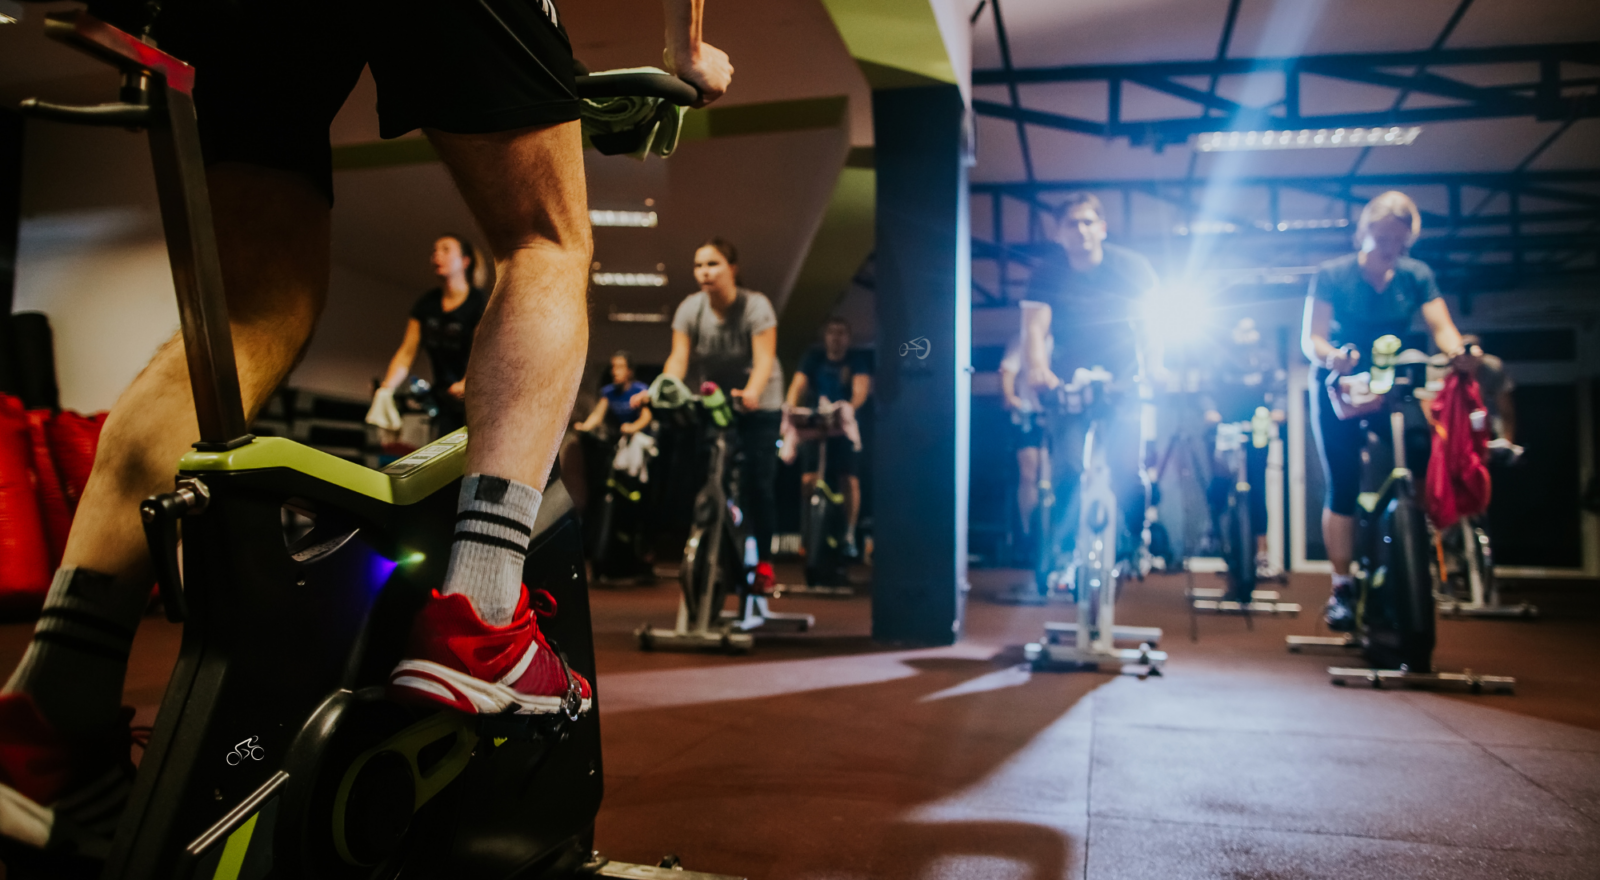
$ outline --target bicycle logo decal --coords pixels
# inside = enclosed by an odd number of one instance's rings
[[[926,337],[919,337],[899,346],[899,353],[901,357],[905,357],[909,354],[915,353],[919,360],[925,360],[931,351],[931,341]]]
[[[245,759],[260,761],[264,759],[265,755],[264,749],[258,745],[259,736],[253,736],[237,744],[232,751],[227,754],[226,763],[230,766],[239,766]]]

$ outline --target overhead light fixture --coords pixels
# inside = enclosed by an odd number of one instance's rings
[[[618,227],[653,228],[658,225],[658,215],[655,211],[589,210],[591,224],[596,227]]]
[[[597,286],[630,287],[665,287],[668,283],[667,275],[660,273],[632,273],[610,272],[594,272],[591,276],[592,283]]]
[[[0,25],[7,24],[14,24],[19,23],[23,15],[23,9],[20,3],[10,0],[0,0]]]
[[[1199,133],[1195,138],[1195,148],[1203,152],[1221,151],[1398,146],[1411,144],[1421,132],[1421,126],[1390,127],[1215,132]]]
[[[608,311],[608,320],[617,323],[664,324],[670,321],[671,317],[666,311],[652,312],[638,312],[620,311],[613,304]]]
[[[1181,224],[1174,227],[1173,232],[1178,236],[1199,235],[1220,235],[1231,234],[1250,229],[1266,232],[1276,231],[1281,232],[1341,228],[1348,227],[1351,221],[1344,218],[1319,218],[1281,221],[1275,224],[1265,221],[1256,221],[1253,226],[1241,227],[1232,222],[1211,220],[1199,220],[1187,225]]]

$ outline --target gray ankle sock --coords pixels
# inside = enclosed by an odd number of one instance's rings
[[[523,565],[532,534],[532,526],[542,498],[541,493],[532,487],[507,479],[474,473],[463,480],[459,501],[454,542],[442,594],[461,593],[466,594],[482,621],[494,626],[503,626],[511,622],[521,591]]]
[[[46,599],[32,642],[4,689],[6,693],[21,691],[31,694],[42,715],[60,732],[69,736],[89,733],[119,717],[126,669],[134,635],[149,600],[148,586],[142,589],[115,581],[111,576],[83,568],[62,568],[57,572]]]

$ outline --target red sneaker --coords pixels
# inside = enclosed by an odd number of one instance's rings
[[[132,707],[124,707],[119,720],[97,735],[70,743],[43,718],[30,694],[19,692],[0,695],[0,836],[42,849],[75,853],[92,858],[105,858],[136,773],[130,757],[130,746],[136,741],[131,727]]]
[[[756,566],[752,588],[758,595],[772,595],[775,585],[775,575],[770,562],[762,561]]]
[[[464,594],[440,595],[436,590],[413,624],[405,658],[391,672],[389,684],[391,695],[398,700],[442,706],[470,714],[496,714],[510,710],[518,714],[552,714],[563,711],[571,718],[589,710],[592,700],[590,685],[551,648],[537,625],[537,618],[555,615],[555,599],[545,590],[529,593],[525,586],[511,624],[498,628],[484,623]],[[530,598],[538,605],[530,609]]]

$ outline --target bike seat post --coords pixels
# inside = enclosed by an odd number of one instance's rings
[[[159,203],[179,307],[181,330],[200,432],[199,450],[222,450],[249,442],[240,389],[193,98],[194,67],[80,10],[50,15],[45,26],[47,35],[117,68],[122,74],[121,107],[86,108],[39,106],[41,102],[26,102],[23,107],[57,120],[90,124],[127,124],[145,127],[148,131]],[[120,115],[97,112],[109,109]]]
[[[200,431],[200,450],[228,449],[249,441],[212,214],[192,95],[164,80],[154,94],[157,105],[165,111],[155,114],[149,132],[155,176],[178,302],[187,363]]]

